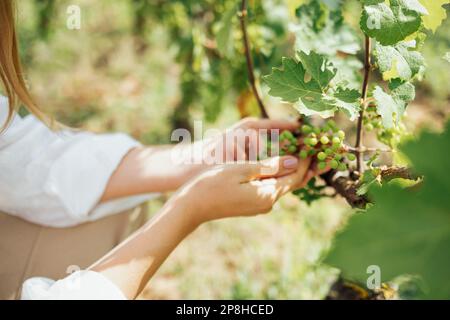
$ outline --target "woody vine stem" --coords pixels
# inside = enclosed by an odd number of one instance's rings
[[[361,173],[363,169],[363,155],[361,151],[363,144],[363,119],[366,106],[369,81],[371,66],[370,56],[371,50],[371,40],[369,36],[365,36],[365,48],[364,71],[364,78],[362,88],[361,104],[361,108],[359,116],[357,125],[356,142],[355,147],[356,151],[357,163],[357,170]]]
[[[253,93],[257,101],[260,111],[262,118],[269,118],[266,108],[260,96],[258,91],[254,74],[254,70],[249,41],[247,31],[246,25],[247,9],[247,0],[242,0],[239,14],[239,17],[242,34],[244,48],[246,61],[248,75],[248,79],[250,83]]]

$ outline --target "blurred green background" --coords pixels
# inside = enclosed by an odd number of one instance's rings
[[[72,1],[20,0],[18,4],[21,54],[30,88],[43,108],[63,124],[98,132],[118,131],[126,132],[146,144],[169,144],[172,127],[181,122],[187,125],[196,119],[213,118],[208,125],[223,128],[239,120],[241,116],[254,113],[251,98],[246,90],[246,70],[230,77],[217,61],[218,74],[225,80],[240,81],[223,89],[220,108],[212,118],[207,111],[216,108],[215,95],[205,97],[201,91],[189,101],[188,95],[192,79],[187,78],[186,70],[200,64],[198,76],[203,76],[202,61],[193,59],[191,66],[186,66],[186,59],[180,58],[185,45],[173,39],[201,39],[202,45],[208,47],[209,38],[205,36],[218,25],[227,6],[226,1],[194,1],[82,0]],[[334,234],[345,222],[350,210],[343,200],[334,198],[321,200],[309,207],[289,195],[279,202],[270,215],[250,219],[221,221],[204,225],[180,245],[156,275],[142,295],[143,298],[229,299],[240,298],[264,298],[316,299],[325,297],[339,271],[316,263],[329,247]],[[409,125],[413,131],[425,126],[434,128],[442,125],[449,111],[450,85],[450,65],[442,58],[450,46],[450,22],[448,18],[435,35],[431,35],[423,47],[428,69],[424,80],[418,88],[417,99],[408,110]],[[288,11],[296,1],[264,1],[264,8],[276,8],[271,13],[272,18],[279,17],[279,26],[287,27]],[[81,30],[70,30],[66,27],[67,7],[75,4],[81,7]],[[294,114],[290,108],[264,97],[270,105],[270,113],[276,117],[284,117]],[[348,21],[353,24],[358,22],[358,6],[355,1],[346,1]],[[266,42],[259,43],[257,31],[251,33],[251,26],[258,16],[255,8],[255,18],[250,20],[249,32],[257,52],[264,52]],[[289,51],[289,37],[283,35],[283,44],[275,44],[274,58]],[[164,197],[150,203],[150,214],[154,214],[164,201]],[[173,16],[184,21],[184,30],[173,30]],[[243,66],[242,54],[228,60],[228,65],[236,61],[235,67]],[[166,19],[160,18],[168,9],[177,14]],[[201,80],[208,85],[214,85],[213,80],[206,77]],[[252,1],[251,6],[259,7],[258,1]],[[256,57],[256,64],[265,63]],[[143,3],[149,6],[143,9]]]

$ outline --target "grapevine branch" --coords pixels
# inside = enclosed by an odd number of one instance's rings
[[[369,36],[365,36],[365,48],[364,71],[364,78],[362,88],[362,99],[361,108],[358,120],[357,126],[356,143],[355,145],[357,161],[357,168],[358,172],[362,172],[363,168],[363,154],[359,151],[362,147],[363,141],[363,120],[366,104],[370,73],[371,69],[370,53],[371,51],[371,40]]]
[[[257,101],[261,114],[262,118],[269,118],[269,117],[264,104],[258,92],[258,91],[254,74],[254,70],[249,41],[248,38],[246,25],[247,7],[247,0],[242,0],[239,15],[240,24],[242,33],[246,61],[248,77],[253,93]]]
[[[369,202],[370,204],[370,199],[365,195],[358,195],[357,191],[359,187],[359,183],[349,178],[344,176],[336,177],[336,171],[330,171],[320,176],[324,179],[324,180],[327,185],[334,188],[338,194],[345,198],[347,202],[351,207],[356,208],[364,209]],[[403,167],[389,167],[381,170],[380,177],[382,181],[387,182],[397,178],[401,178],[406,179],[415,180],[419,177],[412,173],[409,168]]]
[[[357,192],[360,184],[351,177],[345,176],[338,176],[336,170],[331,170],[320,176],[328,187],[332,188],[349,203],[352,208],[365,208],[370,201],[367,195],[359,195]],[[357,155],[358,165],[358,171],[362,170],[362,155],[366,152],[392,152],[392,150],[386,149],[367,148],[362,145],[362,128],[365,105],[368,101],[367,96],[371,66],[370,58],[371,44],[370,38],[366,36],[365,45],[365,65],[364,80],[362,90],[362,106],[358,120],[357,135],[357,141],[355,147],[347,146],[348,151],[353,152]],[[253,93],[258,103],[263,118],[268,118],[267,112],[258,92],[254,75],[254,66],[251,58],[250,47],[247,34],[245,18],[247,14],[247,5],[246,0],[242,0],[241,5],[241,10],[239,14],[244,45],[249,81],[251,85]],[[412,174],[408,168],[400,167],[383,168],[380,175],[382,181],[388,181],[397,178],[413,179],[417,178]]]

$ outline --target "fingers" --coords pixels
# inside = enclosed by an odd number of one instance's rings
[[[277,198],[278,198],[288,192],[298,189],[304,181],[310,167],[311,163],[311,157],[306,159],[301,159],[297,171],[291,174],[281,177],[277,179]]]
[[[272,129],[287,130],[292,131],[296,130],[299,126],[298,122],[295,121],[285,120],[259,119],[248,118],[242,121],[239,126],[251,129]]]
[[[327,167],[323,169],[322,170],[317,168],[317,163],[315,163],[311,165],[311,166],[305,175],[305,176],[302,182],[299,187],[300,188],[301,188],[307,185],[307,184],[312,178],[320,175],[327,172],[331,169],[329,165],[327,165]]]
[[[310,157],[297,163],[297,169],[292,171],[290,174],[279,177],[267,177],[266,179],[249,181],[243,185],[241,190],[247,194],[253,199],[258,199],[254,202],[257,207],[253,208],[260,213],[265,213],[270,211],[274,203],[284,194],[295,189],[298,184],[300,184],[309,168],[311,161]]]
[[[256,179],[264,179],[272,177],[279,177],[293,173],[297,170],[299,162],[298,158],[291,156],[285,156],[281,157],[277,157],[266,159],[262,161],[255,163],[251,163],[241,164],[239,170],[241,170],[243,182],[247,182]]]

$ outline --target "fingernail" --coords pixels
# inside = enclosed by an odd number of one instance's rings
[[[292,168],[296,168],[298,164],[298,159],[294,157],[290,157],[290,158],[284,160],[283,163],[284,168],[290,169]]]

